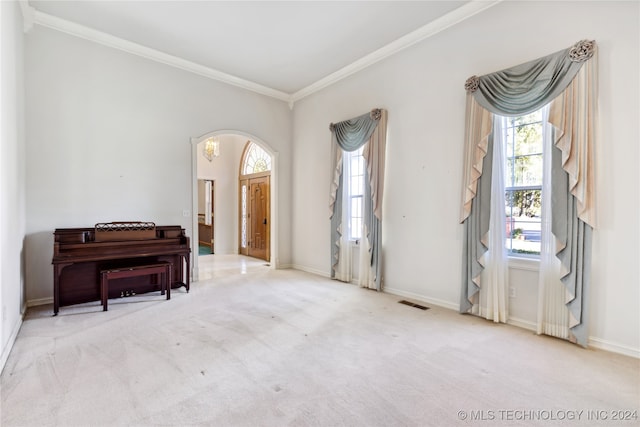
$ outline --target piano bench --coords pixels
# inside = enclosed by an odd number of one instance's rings
[[[170,300],[171,280],[171,263],[167,262],[158,262],[158,263],[134,266],[130,267],[114,268],[100,271],[101,300],[104,312],[108,310],[109,281],[113,279],[130,278],[157,274],[162,275],[163,279],[161,282],[161,294],[166,293],[166,299]]]

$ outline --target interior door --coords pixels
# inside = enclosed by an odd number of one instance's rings
[[[213,224],[214,226],[214,219],[213,215],[214,209],[214,181],[208,180],[198,180],[198,232],[199,254],[203,255],[205,254],[204,247],[210,248],[209,254],[214,252],[213,240],[214,238]]]
[[[211,253],[215,253],[214,249],[215,227],[215,181],[210,181],[210,189],[209,196],[210,204],[208,212],[209,214],[209,223],[211,227],[210,233]]]
[[[248,191],[249,201],[249,206],[247,218],[248,222],[248,255],[254,257],[269,261],[270,251],[270,238],[269,234],[270,226],[270,208],[269,204],[270,196],[269,176],[254,178],[249,179]]]

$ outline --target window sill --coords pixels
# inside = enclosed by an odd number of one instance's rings
[[[522,257],[508,256],[508,264],[509,268],[521,270],[539,271],[540,266],[540,262],[539,258]]]

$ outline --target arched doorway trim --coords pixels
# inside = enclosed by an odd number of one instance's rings
[[[270,195],[271,225],[270,223],[270,251],[271,255],[270,266],[272,268],[277,269],[279,264],[278,251],[278,228],[279,220],[278,189],[279,153],[275,150],[266,142],[260,138],[254,135],[243,131],[231,129],[223,129],[212,131],[197,137],[190,138],[191,152],[191,174],[192,208],[191,212],[192,228],[191,233],[192,269],[191,276],[193,281],[198,281],[198,244],[195,234],[198,228],[197,217],[198,208],[197,167],[198,144],[212,137],[226,135],[239,135],[245,137],[258,145],[270,155],[272,163],[271,168],[271,175],[272,187]]]

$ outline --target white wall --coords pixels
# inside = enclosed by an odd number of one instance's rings
[[[291,113],[286,103],[215,81],[36,25],[26,36],[27,157],[28,161],[26,190],[27,198],[27,299],[33,304],[51,301],[52,294],[52,254],[54,229],[64,227],[90,227],[99,222],[125,220],[146,220],[161,224],[180,224],[193,236],[191,218],[182,216],[184,210],[192,211],[191,168],[191,138],[222,129],[236,129],[259,137],[279,153],[279,182],[280,224],[290,224],[290,193]],[[284,263],[290,263],[290,228],[280,227],[278,258]]]
[[[24,114],[24,83],[23,74],[24,50],[21,12],[17,2],[1,1],[0,6],[0,98],[1,102],[0,109],[0,372],[3,368],[21,324],[24,305],[24,267],[23,263],[25,227],[25,162],[24,145],[25,137]]]
[[[584,38],[596,39],[599,47],[600,85],[599,144],[597,150],[597,186],[599,193],[599,226],[594,235],[591,301],[591,335],[593,345],[640,356],[639,281],[638,277],[639,241],[638,167],[639,68],[639,3],[633,2],[504,2],[370,67],[297,103],[294,110],[293,205],[293,264],[299,268],[328,275],[330,268],[329,241],[328,203],[330,138],[328,123],[352,118],[378,106],[389,111],[385,199],[383,209],[384,286],[388,291],[453,308],[458,308],[461,275],[462,227],[458,222],[465,106],[464,82],[470,75],[481,75],[525,62],[563,49]],[[522,270],[512,278],[521,289],[516,293],[535,300],[536,272]],[[517,317],[525,321],[535,321],[535,311],[527,310],[537,301],[512,301]]]
[[[201,154],[204,143],[198,144],[197,162],[198,166],[198,179],[215,180],[215,203],[214,236],[215,240],[214,247],[216,254],[238,254],[238,182],[239,166],[244,147],[249,138],[239,135],[220,135],[220,156],[210,162]]]

